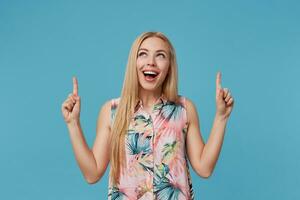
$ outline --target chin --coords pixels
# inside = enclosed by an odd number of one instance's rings
[[[147,91],[151,91],[155,92],[156,91],[161,87],[162,87],[162,78],[165,78],[161,76],[159,76],[154,80],[150,81],[146,81],[148,80],[144,77],[144,75],[139,77],[139,84],[140,88]]]
[[[153,85],[143,84],[144,83],[140,84],[140,87],[145,90],[150,91],[156,91],[159,87],[156,86],[158,85]]]

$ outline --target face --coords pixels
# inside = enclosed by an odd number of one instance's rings
[[[170,60],[169,49],[167,43],[161,39],[157,37],[151,37],[144,40],[140,46],[137,57],[137,69],[139,84],[140,89],[142,89],[154,92],[160,90],[169,70]]]

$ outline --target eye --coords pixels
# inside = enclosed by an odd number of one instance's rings
[[[156,55],[161,56],[163,57],[161,58],[163,58],[167,57],[162,53],[160,53]]]
[[[137,55],[139,56],[146,55],[146,53],[145,52],[141,52]]]

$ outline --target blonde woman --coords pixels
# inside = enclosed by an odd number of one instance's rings
[[[139,200],[159,199],[163,200],[176,199],[182,200],[195,199],[189,169],[188,160],[196,173],[203,178],[208,178],[212,173],[217,162],[223,141],[226,125],[233,107],[234,101],[229,89],[221,87],[221,74],[217,72],[216,83],[216,112],[210,136],[205,145],[201,135],[197,111],[192,101],[178,94],[177,79],[177,67],[175,51],[171,43],[162,32],[144,32],[134,41],[129,55],[125,77],[120,97],[108,101],[102,106],[97,123],[96,136],[92,150],[87,146],[80,123],[80,98],[78,94],[78,84],[77,79],[73,77],[73,91],[62,105],[62,114],[67,125],[76,159],[87,182],[91,184],[99,181],[105,172],[108,165],[110,163],[108,194],[108,199],[122,199]]]

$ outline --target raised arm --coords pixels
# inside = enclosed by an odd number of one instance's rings
[[[80,98],[78,95],[78,86],[77,79],[73,77],[73,94],[70,94],[67,99],[62,105],[62,112],[69,131],[69,133],[72,145],[76,160],[84,177],[88,183],[92,184],[97,182],[101,178],[105,171],[109,161],[109,158],[107,154],[109,145],[108,143],[108,139],[110,132],[110,125],[109,121],[110,113],[110,102],[106,102],[102,107],[99,113],[97,124],[96,137],[93,148],[90,149],[84,137],[80,122]]]
[[[99,114],[98,120],[97,121],[96,136],[92,150],[93,153],[97,164],[97,169],[98,175],[95,180],[96,181],[97,181],[102,177],[105,172],[110,160],[110,136],[111,126],[110,128],[111,102],[107,101],[103,106]]]
[[[204,143],[201,135],[198,114],[195,105],[191,101],[187,99],[187,112],[189,125],[187,135],[187,152],[189,160],[193,168],[198,175],[204,178],[208,178],[212,173],[214,169],[219,156],[224,138],[225,130],[228,119],[233,107],[233,99],[228,89],[226,88],[222,89],[221,84],[221,74],[218,72],[216,82],[216,113],[210,135],[208,140],[206,144]]]

